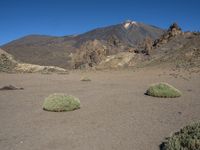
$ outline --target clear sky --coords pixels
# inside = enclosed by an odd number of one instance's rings
[[[200,30],[200,0],[78,0],[9,0],[0,0],[0,45],[4,44],[8,42],[26,35],[32,34],[53,35],[59,36],[66,35],[77,34],[85,32],[95,28],[120,23],[128,19],[153,25],[163,28],[167,28],[174,21],[178,23],[184,31],[189,30],[195,31]]]

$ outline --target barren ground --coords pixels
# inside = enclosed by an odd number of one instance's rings
[[[50,75],[34,74],[0,74],[0,86],[11,84],[19,87],[23,87],[25,90],[7,91],[0,91],[0,149],[3,150],[158,150],[163,139],[183,126],[195,121],[200,121],[200,74],[194,74],[190,75],[182,72],[177,75],[170,71],[159,69],[154,70],[148,69],[143,69],[138,71],[108,71],[86,72],[73,72],[67,75],[62,75],[54,74]],[[57,92],[61,92],[73,95],[81,99],[81,109],[70,112],[62,112],[58,113],[43,111],[42,106],[44,98],[50,94]],[[160,81],[168,82],[178,88],[183,92],[183,97],[171,99],[156,98],[144,95],[148,85]],[[91,78],[92,82],[81,82],[80,78],[85,75]]]

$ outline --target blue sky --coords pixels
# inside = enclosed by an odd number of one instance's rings
[[[59,36],[66,35],[77,34],[85,32],[95,28],[115,24],[120,23],[128,19],[154,25],[162,28],[166,28],[174,21],[178,23],[184,31],[189,30],[195,31],[200,30],[200,0],[78,0],[9,0],[1,0],[0,3],[0,45],[4,44],[8,42],[26,35],[32,34],[53,35]]]

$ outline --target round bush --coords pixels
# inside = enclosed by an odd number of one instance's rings
[[[191,125],[189,125],[183,128],[178,132],[174,133],[171,137],[166,139],[166,141],[161,144],[161,150],[200,150],[200,123],[194,123]]]
[[[83,77],[82,76],[81,81],[90,81],[92,80],[88,77]]]
[[[151,85],[147,91],[146,90],[146,94],[150,96],[159,97],[170,98],[179,97],[181,96],[181,92],[177,89],[170,85],[166,83],[156,83],[158,84]]]
[[[70,111],[80,108],[80,102],[78,98],[72,96],[66,95],[59,93],[61,94],[54,94],[50,95],[44,100],[43,107],[44,110],[51,111],[59,112],[66,111]]]

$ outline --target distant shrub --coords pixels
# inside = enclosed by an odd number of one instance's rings
[[[165,142],[162,143],[160,147],[161,149],[162,150],[200,150],[200,123],[193,123],[193,124],[186,126],[183,128],[178,132],[174,133],[171,137],[167,138]]]
[[[170,85],[166,83],[159,83],[151,85],[147,91],[146,90],[146,94],[150,96],[159,97],[170,98],[179,97],[181,96],[181,92],[177,89]]]
[[[80,103],[79,99],[73,96],[66,95],[59,93],[61,94],[54,94],[50,95],[44,100],[43,109],[49,111],[61,112],[64,111],[70,111],[80,108]]]
[[[83,77],[82,76],[81,81],[90,81],[92,80],[88,77]]]

